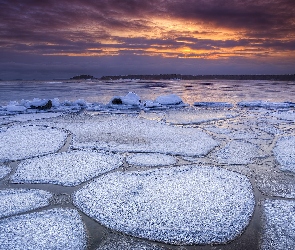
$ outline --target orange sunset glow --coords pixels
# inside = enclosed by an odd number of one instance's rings
[[[229,62],[250,66],[252,62],[271,65],[281,73],[282,67],[289,70],[295,61],[295,1],[284,0],[241,1],[237,0],[224,1],[210,0],[206,1],[202,0],[198,1],[187,0],[183,1],[172,0],[162,1],[140,1],[136,0],[120,1],[109,0],[95,1],[64,1],[60,2],[48,0],[44,1],[13,1],[0,1],[1,22],[0,27],[1,40],[0,45],[0,51],[2,55],[2,65],[9,60],[9,54],[15,57],[26,55],[34,57],[45,58],[50,61],[58,57],[80,57],[102,63],[104,58],[112,57],[113,63],[118,63],[115,58],[124,57],[131,58],[142,63],[142,71],[150,72],[150,68],[145,68],[145,59],[161,58],[174,68],[175,60],[189,59],[204,60],[204,64],[218,61],[221,65]],[[267,73],[263,65],[261,73]],[[193,65],[199,65],[197,60]]]

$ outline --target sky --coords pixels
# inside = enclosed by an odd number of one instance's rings
[[[147,74],[190,74],[194,75],[205,74],[295,74],[295,0],[146,0],[0,0],[0,80],[21,79],[42,79],[67,78],[82,74],[88,74],[98,77],[105,75]]]

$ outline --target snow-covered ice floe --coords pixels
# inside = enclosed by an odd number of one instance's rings
[[[295,105],[289,102],[276,102],[258,101],[243,101],[236,104],[240,107],[263,108],[267,108],[271,109],[282,108],[289,108],[294,106]]]
[[[288,137],[283,137],[278,140],[274,149],[274,153],[277,161],[278,161],[280,165],[280,169],[284,171],[290,171],[295,173],[295,136],[290,136]]]
[[[31,189],[4,189],[0,191],[0,195],[1,199],[0,206],[0,218],[36,209],[37,208],[48,206],[49,202],[52,197],[52,194],[48,192],[43,190]],[[1,243],[0,246],[1,249]]]
[[[47,127],[39,126],[15,126],[7,128],[6,130],[0,130],[0,143],[1,147],[0,154],[0,161],[11,160],[18,160],[31,157],[55,152],[59,150],[63,145],[67,137],[67,133],[61,130]]]
[[[295,201],[279,200],[266,200],[263,205],[264,213],[264,218],[265,222],[263,228],[262,242],[261,249],[264,250],[279,250],[294,249],[295,243],[295,212],[294,214],[295,206]]]
[[[226,102],[196,102],[195,101],[194,106],[201,107],[206,107],[219,108],[217,107],[224,108],[232,108],[233,106],[233,104]]]
[[[190,128],[174,127],[161,123],[157,122],[130,116],[109,115],[105,116],[93,117],[87,120],[83,119],[83,123],[76,124],[66,122],[62,122],[58,125],[73,132],[74,135],[73,146],[78,148],[81,147],[93,147],[106,150],[125,152],[150,152],[177,155],[185,155],[192,156],[205,155],[218,145],[217,141],[207,134],[196,128]]]
[[[116,96],[111,99],[110,104],[113,105],[126,105],[135,106],[139,106],[141,103],[140,97],[136,94],[132,92],[130,92],[125,96]]]
[[[17,169],[10,179],[10,182],[15,183],[46,183],[57,184],[65,186],[74,186],[86,181],[101,174],[119,167],[123,164],[122,157],[118,155],[109,153],[86,152],[82,151],[75,151],[71,152],[66,152],[30,159],[23,161],[18,165]]]
[[[24,249],[28,250],[43,249],[62,249],[73,250],[86,249],[87,242],[85,229],[81,217],[77,211],[73,209],[65,209],[58,208],[50,210],[21,215],[0,220],[0,249]]]
[[[126,159],[126,160],[129,164],[134,165],[147,167],[158,166],[172,165],[176,163],[176,159],[173,157],[168,155],[153,153],[137,153],[139,154],[135,154],[129,155]]]
[[[109,237],[104,240],[96,250],[166,250],[166,248],[159,246],[156,245],[150,242],[146,242],[142,240],[127,236],[124,235],[112,234]]]
[[[255,180],[256,178],[256,185],[257,187],[264,195],[276,197],[291,198],[295,198],[295,184],[294,177],[291,175],[286,175],[284,172],[276,171],[271,170],[266,173],[261,174],[261,173],[256,175]]]
[[[233,141],[229,143],[225,146],[225,147],[216,152],[213,156],[217,161],[218,163],[231,164],[246,164],[253,163],[255,159],[256,158],[262,156],[262,153],[258,146],[251,143],[240,141]]]
[[[85,213],[107,227],[134,236],[151,240],[180,245],[221,243],[225,243],[238,237],[248,224],[253,212],[255,202],[251,184],[247,177],[227,170],[215,167],[184,166],[172,168],[163,168],[141,172],[117,172],[108,174],[98,178],[77,191],[73,198],[75,205]]]
[[[11,169],[10,167],[3,165],[0,164],[0,179],[4,178],[6,176],[10,173]]]
[[[183,103],[182,99],[178,96],[174,94],[168,94],[170,95],[165,95],[157,97],[154,102],[157,103],[158,103],[162,105],[178,105],[183,104]]]

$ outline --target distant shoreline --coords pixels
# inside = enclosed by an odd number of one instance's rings
[[[286,81],[295,81],[295,74],[277,75],[192,75],[172,74],[160,74],[156,75],[121,75],[107,76],[103,76],[98,79],[103,80],[111,80],[128,79],[151,80],[263,80]]]

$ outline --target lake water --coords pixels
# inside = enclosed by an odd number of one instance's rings
[[[275,102],[293,101],[293,96],[295,93],[295,81],[281,81],[225,80],[211,80],[205,81],[201,80],[179,81],[142,81],[138,80],[128,81],[98,81],[0,81],[0,105],[5,105],[10,101],[32,100],[34,98],[46,99],[59,98],[61,102],[66,100],[73,101],[80,99],[93,103],[93,102],[108,103],[113,96],[124,96],[129,92],[133,92],[140,96],[141,100],[153,100],[159,96],[173,93],[180,96],[185,103],[191,104],[202,101],[206,102],[210,101],[229,102],[234,104],[240,101],[254,101],[259,100]]]

